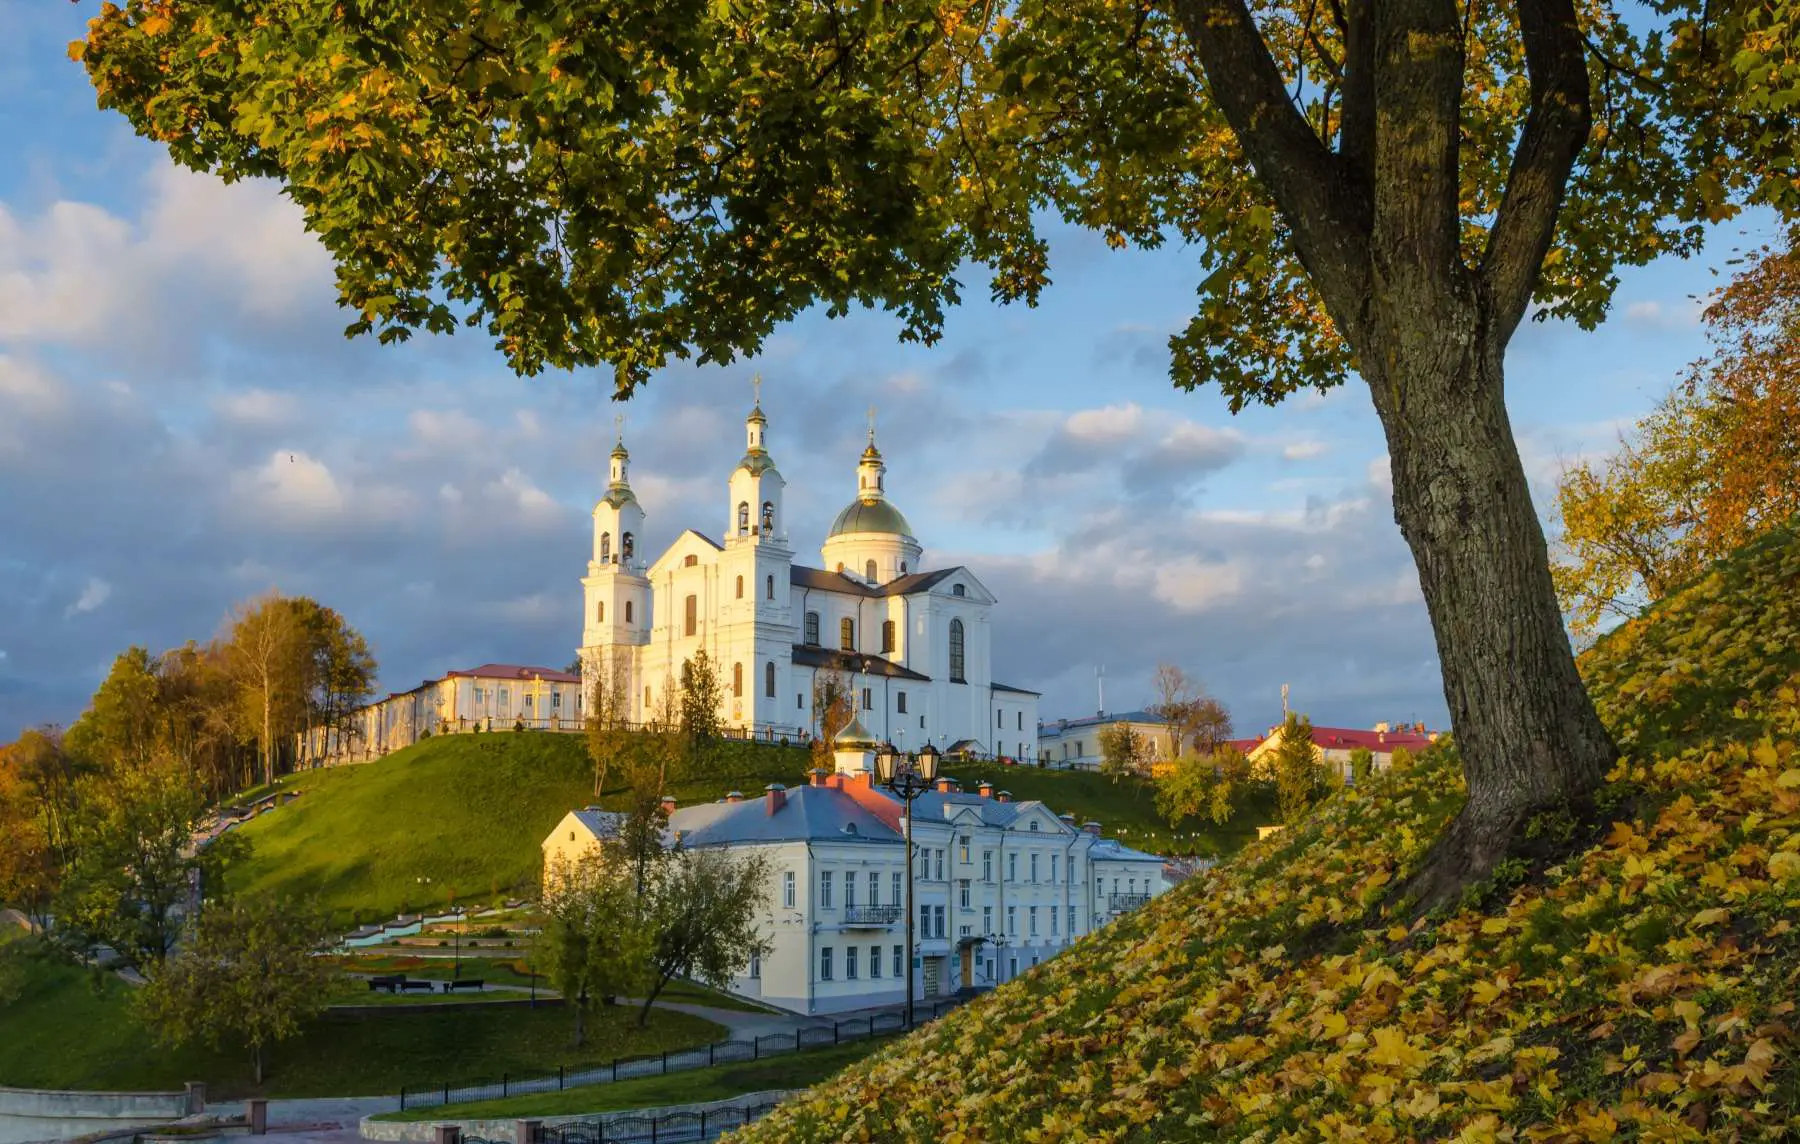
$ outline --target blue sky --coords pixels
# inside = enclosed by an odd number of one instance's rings
[[[891,490],[935,563],[966,563],[998,596],[996,666],[1003,680],[1043,691],[1045,717],[1090,714],[1102,664],[1109,709],[1142,705],[1157,662],[1180,663],[1230,704],[1241,732],[1259,731],[1279,716],[1281,683],[1317,722],[1361,726],[1387,718],[1446,723],[1435,655],[1411,560],[1392,521],[1380,428],[1358,384],[1232,417],[1216,393],[1180,393],[1167,382],[1166,336],[1186,321],[1197,277],[1190,251],[1114,252],[1081,231],[1053,231],[1055,285],[1036,310],[966,304],[933,349],[899,345],[892,321],[867,312],[834,322],[812,313],[780,331],[757,360],[724,368],[670,368],[626,407],[610,402],[610,379],[595,371],[517,380],[480,337],[423,338],[399,348],[344,341],[327,259],[275,188],[184,173],[95,101],[65,50],[95,5],[0,0],[0,349],[0,742],[27,725],[70,722],[116,653],[134,642],[155,650],[214,635],[232,604],[274,586],[334,605],[371,638],[388,690],[486,660],[566,664],[578,640],[588,512],[603,485],[616,412],[624,411],[650,554],[689,525],[717,535],[727,514],[724,480],[741,452],[751,373],[762,372],[772,452],[789,482],[791,534],[802,560],[815,561],[825,525],[851,494],[867,406],[876,405]],[[1599,332],[1529,323],[1508,355],[1509,410],[1542,510],[1562,464],[1606,451],[1704,347],[1696,306],[1744,228],[1734,224],[1695,262],[1670,261],[1624,274],[1613,317]]]

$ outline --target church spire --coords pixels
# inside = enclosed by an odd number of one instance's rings
[[[629,494],[628,470],[629,454],[623,443],[623,427],[625,420],[624,413],[615,415],[616,443],[611,455],[609,490],[621,490]]]
[[[867,502],[883,500],[885,465],[876,443],[876,410],[872,405],[868,411],[868,443],[858,463],[858,499]]]
[[[747,451],[752,454],[763,453],[766,449],[765,440],[767,420],[760,407],[760,395],[761,379],[759,373],[753,376],[753,409],[746,419]]]

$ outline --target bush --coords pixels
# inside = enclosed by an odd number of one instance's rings
[[[512,729],[516,732],[522,732],[526,729],[524,724],[522,718],[516,718]]]

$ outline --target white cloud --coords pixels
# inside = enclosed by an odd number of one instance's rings
[[[64,612],[65,618],[80,614],[94,611],[103,605],[112,595],[112,586],[106,581],[98,577],[89,577],[77,599]]]
[[[232,483],[234,496],[246,500],[245,509],[265,515],[276,523],[311,524],[335,520],[343,516],[346,500],[343,489],[327,464],[302,451],[277,450],[257,470],[235,474]]]
[[[1653,300],[1639,300],[1628,303],[1624,309],[1625,321],[1629,324],[1663,330],[1679,330],[1691,328],[1699,323],[1705,304],[1701,299],[1685,298],[1671,301]]]
[[[482,442],[488,434],[488,428],[463,411],[454,409],[441,411],[421,409],[411,412],[407,419],[408,428],[416,440],[439,451],[465,451]]]
[[[1384,454],[1369,461],[1366,471],[1366,477],[1369,484],[1391,496],[1393,491],[1390,454]]]
[[[557,516],[559,511],[555,502],[547,493],[536,485],[517,467],[507,470],[490,489],[501,499],[511,502],[511,506],[531,517],[540,519]]]
[[[1093,445],[1105,445],[1121,443],[1135,437],[1144,425],[1144,410],[1136,402],[1120,405],[1111,405],[1101,408],[1082,410],[1070,415],[1064,422],[1063,432],[1071,441]]]
[[[256,388],[223,394],[215,402],[215,408],[219,415],[228,421],[247,427],[275,428],[290,424],[300,416],[301,406],[295,395]]]
[[[1315,440],[1309,440],[1291,443],[1285,446],[1282,451],[1283,457],[1289,461],[1299,461],[1311,459],[1324,455],[1328,450],[1328,446],[1323,442]]]

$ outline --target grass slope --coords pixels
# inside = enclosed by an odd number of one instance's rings
[[[507,1073],[553,1071],[558,1065],[599,1064],[619,1056],[706,1043],[725,1035],[722,1026],[685,1014],[656,1010],[647,1029],[635,1029],[636,1009],[605,1010],[590,1023],[590,1046],[578,1053],[571,1049],[572,1016],[562,1009],[503,1008],[487,1012],[402,1012],[378,1016],[327,1015],[271,1051],[262,1095],[277,1097],[382,1095],[397,1093],[402,1085],[481,1080]],[[157,1045],[130,1012],[131,988],[112,975],[85,970],[43,957],[26,960],[26,980],[18,999],[0,1006],[0,1086],[107,1090],[177,1090],[186,1081],[205,1080],[217,1100],[255,1095],[247,1053],[198,1047],[170,1050]]]
[[[375,1119],[409,1122],[446,1120],[499,1119],[589,1114],[631,1108],[651,1108],[720,1100],[753,1092],[807,1087],[870,1054],[886,1040],[881,1039],[776,1056],[761,1060],[527,1096],[384,1114]]]
[[[1026,975],[875,1055],[733,1139],[749,1141],[1400,1140],[1789,1139],[1800,1127],[1795,1004],[1800,985],[1800,535],[1783,530],[1750,547],[1589,652],[1583,669],[1625,755],[1604,792],[1617,820],[1597,842],[1547,870],[1508,869],[1460,910],[1409,927],[1387,912],[1384,895],[1413,869],[1463,797],[1453,744],[1440,745],[1409,768],[1336,795],[1303,824],[1246,848],[1237,859],[1193,879]]]
[[[591,804],[622,809],[626,792],[614,783],[597,801],[584,739],[579,735],[497,732],[432,737],[374,763],[304,772],[283,779],[282,789],[304,791],[304,796],[240,827],[252,845],[252,857],[230,876],[234,889],[289,898],[314,898],[348,925],[459,902],[473,904],[536,894],[541,840],[569,809]],[[951,771],[970,789],[985,777],[1022,799],[1037,798],[1080,819],[1097,819],[1128,843],[1151,849],[1224,853],[1239,847],[1263,817],[1253,809],[1222,829],[1185,824],[1179,838],[1156,818],[1152,790],[1143,779],[1110,780],[1093,774],[967,764]],[[755,797],[768,783],[802,784],[811,763],[804,749],[725,743],[708,769],[674,782],[671,792],[682,805],[715,801],[735,789]]]

